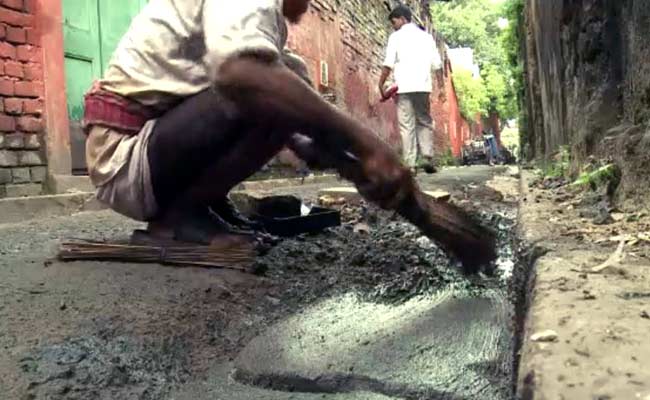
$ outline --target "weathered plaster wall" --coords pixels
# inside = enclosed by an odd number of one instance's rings
[[[551,158],[561,146],[569,146],[577,166],[592,154],[610,157],[621,165],[624,175],[621,198],[633,198],[645,192],[648,186],[647,169],[650,165],[649,159],[650,141],[645,126],[650,119],[650,45],[648,40],[650,33],[650,2],[642,0],[566,0],[560,1],[528,0],[525,9],[525,43],[528,123],[526,144],[530,158]]]

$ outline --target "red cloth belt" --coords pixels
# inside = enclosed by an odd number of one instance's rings
[[[104,126],[133,135],[138,134],[148,120],[155,118],[159,115],[148,107],[122,96],[102,89],[98,82],[94,82],[92,89],[84,96],[84,111],[83,126],[84,130],[87,134],[91,126],[96,125]]]

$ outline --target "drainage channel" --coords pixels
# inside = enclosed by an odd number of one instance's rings
[[[514,208],[496,213],[483,213],[482,220],[499,232],[499,258],[492,276],[465,277],[460,274],[454,261],[449,259],[434,245],[405,223],[363,211],[361,220],[368,232],[361,239],[354,224],[327,234],[327,240],[320,236],[284,242],[276,253],[270,255],[269,263],[296,263],[309,270],[311,262],[323,265],[321,274],[338,288],[273,326],[246,346],[235,360],[234,379],[240,383],[274,391],[290,392],[299,400],[299,393],[348,394],[350,399],[365,399],[368,393],[382,395],[389,399],[465,399],[506,400],[514,397],[520,339],[527,306],[527,294],[531,279],[531,253],[516,236],[516,212]],[[316,254],[312,261],[304,254]]]

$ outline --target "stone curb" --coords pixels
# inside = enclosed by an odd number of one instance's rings
[[[89,211],[97,211],[105,208],[95,199],[94,193],[83,192],[79,193],[38,196],[0,199],[0,224],[17,223],[33,219],[70,215],[78,212]]]
[[[542,199],[538,202],[528,185],[531,173],[522,171],[520,182],[521,198],[519,212],[518,236],[532,248],[524,257],[524,261],[531,269],[526,282],[521,282],[527,296],[525,304],[519,304],[526,312],[520,328],[520,356],[516,380],[517,394],[515,398],[523,400],[568,399],[633,399],[650,400],[650,388],[637,382],[648,382],[650,378],[646,363],[650,350],[647,340],[648,325],[642,314],[646,303],[641,299],[639,303],[620,297],[620,293],[634,293],[647,287],[642,284],[648,277],[638,263],[621,263],[620,270],[634,277],[625,278],[618,272],[598,274],[589,272],[589,267],[608,257],[609,250],[595,248],[588,244],[563,244],[561,236],[547,220],[551,199]]]
[[[538,269],[539,260],[529,260],[532,262],[530,275],[525,283],[523,282],[525,292],[527,297],[524,303],[518,305],[525,307],[525,314],[519,334],[521,335],[520,344],[518,369],[516,379],[516,399],[526,400],[531,400],[535,397],[530,393],[531,387],[530,376],[531,372],[530,367],[530,361],[528,357],[534,344],[530,338],[529,331],[532,324],[532,314],[536,298],[534,294],[536,276]],[[526,197],[528,191],[526,175],[523,170],[519,178],[520,189],[520,197],[518,215],[518,237],[526,243],[530,244],[540,239],[534,232],[528,229],[527,218],[529,212]]]
[[[74,193],[10,198],[0,199],[0,224],[15,223],[22,222],[33,219],[60,216],[65,216],[84,211],[98,211],[106,208],[95,199],[93,192],[82,191]],[[320,175],[305,178],[304,182],[299,178],[275,179],[259,181],[244,182],[236,187],[235,191],[262,191],[305,184],[314,184],[336,182],[336,175]]]
[[[318,175],[306,177],[304,180],[299,178],[272,179],[257,181],[250,181],[244,182],[235,187],[232,191],[263,191],[276,189],[280,187],[289,187],[310,184],[317,184],[333,182],[337,182],[337,176],[333,174],[328,174],[326,175]]]

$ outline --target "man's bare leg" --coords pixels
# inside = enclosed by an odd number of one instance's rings
[[[313,137],[333,155],[339,156],[347,150],[356,156],[356,160],[332,160],[343,177],[354,182],[364,196],[387,208],[392,208],[397,201],[412,190],[412,178],[391,149],[360,124],[327,104],[310,88],[285,67],[256,59],[239,59],[221,68],[216,90],[206,91],[184,102],[161,118],[154,129],[150,143],[149,154],[154,190],[158,204],[163,211],[157,220],[164,225],[178,227],[188,226],[206,211],[207,207],[225,197],[230,189],[260,168],[288,142],[291,132],[302,131]],[[214,224],[213,231],[224,230],[220,224]]]
[[[234,222],[231,215],[219,213],[231,211],[223,209],[228,193],[237,185],[255,173],[282,149],[288,136],[269,132],[262,127],[242,133],[243,138],[239,141],[221,158],[207,168],[195,183],[171,205],[163,219],[163,223],[175,229],[175,239],[209,244],[213,236],[228,233],[243,233],[233,229]],[[210,207],[212,213],[205,214]]]
[[[156,236],[194,242],[209,243],[212,237],[229,233],[240,233],[232,209],[226,209],[227,195],[232,188],[256,172],[282,149],[291,135],[272,119],[256,118],[256,125],[250,123],[226,100],[222,98],[214,91],[209,90],[187,100],[159,120],[152,134],[149,150],[149,158],[152,174],[152,183],[161,212],[149,225],[149,233]]]

